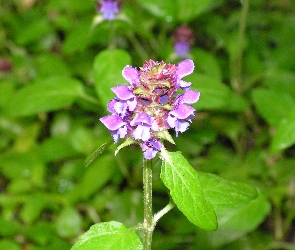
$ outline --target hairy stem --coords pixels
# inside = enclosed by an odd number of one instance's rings
[[[143,244],[144,250],[149,250],[151,249],[152,239],[152,235],[154,227],[153,224],[152,202],[152,160],[148,160],[144,159],[143,162],[143,179],[144,211],[144,220],[143,225],[144,229]]]

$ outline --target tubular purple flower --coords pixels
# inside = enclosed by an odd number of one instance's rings
[[[142,149],[144,156],[144,158],[149,159],[151,159],[155,157],[157,153],[161,149],[162,145],[158,140],[154,139],[150,139],[142,144]]]
[[[103,0],[101,4],[101,5],[100,9],[99,9],[102,14],[104,19],[107,20],[111,20],[111,21],[115,19],[115,15],[119,12],[118,4],[117,1],[113,0]]]
[[[171,128],[174,128],[176,132],[176,136],[178,136],[178,132],[184,132],[188,128],[189,124],[186,120],[191,121],[190,118],[191,120],[194,116],[194,112],[195,110],[193,107],[185,105],[186,104],[178,104],[176,108],[169,112],[167,119],[167,122]]]
[[[131,86],[136,87],[139,85],[139,74],[138,70],[130,66],[126,66],[123,70],[122,73],[123,77],[129,82]]]
[[[124,100],[126,102],[128,107],[130,111],[132,111],[136,108],[137,102],[135,96],[130,90],[127,86],[123,85],[122,85],[111,88],[111,89],[117,96],[117,97],[123,101],[122,104],[124,104]]]
[[[177,74],[179,82],[179,86],[183,89],[186,90],[190,88],[191,84],[190,82],[186,82],[182,80],[182,78],[192,73],[194,69],[194,65],[193,61],[189,59],[186,59],[182,61],[178,64],[176,71],[176,76]]]
[[[190,46],[188,42],[184,41],[179,41],[175,43],[174,48],[174,49],[176,53],[179,57],[186,57],[188,54],[190,50]]]
[[[115,114],[111,115],[110,115],[100,118],[100,120],[110,131],[112,135],[115,142],[115,143],[117,142],[119,138],[123,138],[126,136],[127,132],[127,128],[126,123],[122,118]]]
[[[140,113],[142,114],[137,114],[136,116],[130,123],[131,126],[137,126],[135,130],[133,131],[133,135],[134,139],[139,140],[148,141],[146,140],[150,139],[150,130],[152,126],[153,122],[153,120],[150,116],[145,113]]]
[[[184,94],[178,96],[174,104],[174,106],[185,103],[188,104],[192,104],[198,101],[200,96],[200,92],[199,92],[192,90],[188,90],[184,92]]]

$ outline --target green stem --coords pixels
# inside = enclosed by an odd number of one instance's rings
[[[242,92],[242,67],[243,51],[244,43],[246,28],[247,21],[247,17],[249,10],[249,1],[251,0],[244,0],[242,10],[239,28],[238,44],[238,48],[237,55],[236,57],[232,59],[232,66],[231,64],[232,72],[232,79],[231,83],[233,88],[236,92],[236,93],[241,94]]]
[[[110,49],[114,49],[116,48],[115,39],[115,26],[114,21],[109,21],[109,43],[108,48]]]
[[[143,185],[144,205],[144,220],[143,225],[144,229],[143,244],[144,250],[151,250],[152,238],[153,229],[154,229],[153,223],[152,202],[152,160],[148,160],[144,159],[143,162]]]

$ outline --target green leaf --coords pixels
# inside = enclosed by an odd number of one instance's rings
[[[241,237],[247,233],[252,231],[260,225],[264,221],[266,217],[270,212],[271,206],[269,202],[263,194],[259,194],[258,198],[252,201],[246,205],[240,207],[236,209],[222,211],[217,213],[219,229],[215,232],[208,232],[208,236],[211,240],[214,247],[217,247],[221,245],[232,241],[237,239]]]
[[[25,203],[20,213],[20,218],[27,224],[32,224],[40,215],[46,204],[46,202],[43,195],[39,193],[35,193],[37,194],[31,194],[27,201]]]
[[[177,0],[177,6],[178,16],[178,20],[182,22],[188,22],[195,18],[195,17],[206,9],[209,5],[212,0],[197,0],[199,1],[193,0],[184,0],[186,1],[181,0]]]
[[[85,161],[84,166],[87,167],[100,155],[113,143],[113,140],[109,140],[109,141],[103,144],[91,154],[88,156],[87,157]]]
[[[109,89],[125,82],[124,78],[122,76],[122,72],[123,68],[131,63],[131,59],[128,53],[122,50],[117,49],[115,50],[105,50],[101,52],[95,57],[94,64],[94,71],[95,89],[98,96],[103,106],[106,108],[109,101],[114,97],[114,93]]]
[[[195,49],[192,50],[192,54],[193,54],[195,60],[194,60],[196,68],[196,70],[206,74],[219,81],[223,80],[222,79],[222,73],[221,68],[216,57],[211,53],[208,52],[204,50],[195,48]]]
[[[256,198],[258,194],[256,190],[253,186],[243,183],[232,181],[227,180],[213,174],[198,172],[198,177],[202,186],[204,195],[206,199],[210,202],[213,207],[215,211],[221,211],[227,209],[235,208],[248,203],[252,200]]]
[[[217,230],[217,225],[216,216],[211,204],[205,198],[203,194],[202,188],[199,181],[197,172],[193,169],[186,159],[184,158],[180,152],[169,152],[165,150],[161,150],[161,155],[163,160],[160,177],[165,185],[170,191],[173,200],[181,212],[187,217],[190,222],[199,227],[206,230]]]
[[[76,187],[70,194],[69,200],[73,203],[80,199],[85,200],[87,199],[96,192],[102,187],[103,187],[108,180],[110,180],[113,175],[115,168],[116,164],[113,155],[108,154],[100,157],[87,168],[85,173],[82,177],[80,183]]]
[[[117,147],[115,151],[114,155],[117,155],[119,151],[123,148],[132,144],[138,143],[136,141],[131,138],[126,138],[126,140]]]
[[[295,105],[295,99],[288,93],[270,89],[259,88],[252,91],[252,98],[255,106],[261,116],[271,125],[277,127],[284,117],[285,118]]]
[[[81,217],[77,210],[72,207],[65,207],[61,212],[58,217],[56,221],[56,226],[58,235],[62,237],[72,237],[76,236],[81,229],[82,221]]]
[[[8,115],[13,116],[25,116],[38,114],[40,112],[44,112],[57,110],[65,106],[72,104],[75,100],[75,99],[83,94],[83,90],[81,82],[77,80],[72,78],[62,77],[51,77],[47,79],[38,80],[33,84],[24,87],[15,93],[14,98],[6,105],[4,110]]]
[[[1,239],[0,242],[0,249],[6,250],[4,249],[15,250],[20,250],[22,249],[21,246],[14,241],[7,239]]]
[[[276,153],[280,152],[289,147],[295,143],[295,109],[293,109],[286,118],[282,120],[277,129],[277,131],[271,142],[271,151],[272,153]]]
[[[214,78],[205,75],[194,73],[186,77],[186,81],[192,82],[192,88],[200,92],[200,100],[193,106],[196,106],[198,110],[219,110],[223,109],[227,106],[231,92],[231,91],[226,85],[219,81]]]
[[[110,222],[100,223],[92,226],[88,231],[78,238],[77,242],[70,250],[91,250],[95,249],[114,250],[121,250],[125,249],[132,250],[141,250],[143,247],[141,242],[139,238],[135,232],[127,229],[124,225],[118,222],[112,221]]]

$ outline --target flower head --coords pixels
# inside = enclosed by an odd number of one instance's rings
[[[130,138],[137,142],[141,145],[144,157],[148,159],[154,158],[159,150],[161,150],[164,137],[163,132],[168,133],[167,130],[174,129],[177,137],[179,132],[183,132],[187,130],[194,115],[195,109],[189,105],[198,101],[200,93],[190,89],[192,83],[183,81],[183,77],[192,73],[194,69],[194,64],[192,60],[186,59],[181,62],[177,65],[160,62],[156,62],[152,60],[147,61],[139,70],[130,66],[126,66],[122,72],[123,77],[130,83],[130,86],[120,85],[111,89],[117,96],[108,103],[108,110],[113,114],[100,118],[101,122],[109,129],[115,142],[124,137]],[[176,94],[180,90],[184,90],[183,94]]]
[[[183,58],[187,56],[189,54],[191,45],[193,44],[194,40],[194,35],[191,29],[186,25],[182,25],[176,29],[173,35],[174,43],[174,50],[178,56],[179,57]]]
[[[115,19],[115,15],[119,12],[120,2],[116,0],[102,0],[97,3],[97,9],[102,13],[103,17],[105,20],[109,20],[111,21]]]

